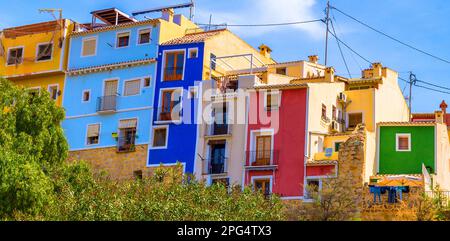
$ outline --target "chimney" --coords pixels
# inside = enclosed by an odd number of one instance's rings
[[[446,100],[443,100],[440,105],[439,107],[440,107],[444,115],[446,114],[446,110],[448,106],[445,101]]]
[[[265,57],[270,59],[270,53],[273,51],[266,45],[262,44],[258,47],[260,51],[260,54],[264,56]]]
[[[435,111],[435,119],[436,123],[443,124],[444,122],[444,116],[442,111]]]
[[[174,11],[173,8],[166,8],[168,9],[163,9],[162,12],[162,16],[161,18],[169,22],[173,22]]]
[[[316,64],[317,64],[319,59],[318,55],[310,55],[309,57],[308,55],[309,62]]]
[[[382,64],[380,63],[373,63],[372,65],[373,73],[373,77],[381,77],[382,75]]]
[[[335,72],[334,68],[330,67],[327,67],[325,70],[325,81],[330,82],[334,82],[334,76]]]

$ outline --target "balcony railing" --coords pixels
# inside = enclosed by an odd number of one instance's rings
[[[221,174],[226,173],[226,163],[228,158],[224,157],[213,157],[213,158],[205,160],[206,161],[208,166],[207,169],[207,173],[204,174]]]
[[[110,96],[106,96],[98,97],[97,102],[97,112],[103,112],[116,111],[117,105],[117,97],[116,95],[112,95]]]
[[[171,107],[167,106],[162,107],[158,107],[157,114],[158,112],[157,120],[160,121],[167,121],[180,120],[181,112],[181,108],[180,103],[179,101],[174,102],[176,101],[170,103]]]
[[[248,155],[249,159],[248,166],[254,167],[269,166],[274,166],[278,165],[278,159],[279,151],[277,150],[266,150],[262,151],[248,151]]]
[[[230,135],[231,133],[231,125],[227,124],[222,124],[212,123],[214,124],[207,125],[206,136],[210,136],[225,135]]]
[[[171,81],[182,80],[184,67],[166,67],[164,70],[164,80],[167,81]]]
[[[134,136],[124,137],[120,137],[118,138],[117,147],[117,151],[120,152],[128,152],[135,151],[135,136],[133,135]]]

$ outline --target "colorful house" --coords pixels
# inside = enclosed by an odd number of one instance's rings
[[[411,117],[411,121],[414,122],[434,122],[436,117],[436,113],[413,113]],[[447,113],[446,110],[448,106],[444,100],[443,100],[439,106],[443,114],[443,118],[444,122],[447,126],[447,128],[449,136],[450,138],[450,114]]]
[[[61,105],[64,92],[64,83],[65,73],[67,66],[67,59],[69,42],[68,35],[75,30],[75,23],[67,19],[61,19],[54,21],[44,22],[27,25],[4,29],[0,35],[0,71],[0,76],[8,79],[14,83],[20,86],[38,91],[44,90],[49,92],[51,98],[55,100],[57,105]]]
[[[228,30],[223,29],[208,31],[198,29],[182,37],[167,41],[160,46],[159,51],[157,77],[156,76],[152,135],[148,158],[148,166],[157,166],[161,165],[170,166],[178,162],[183,164],[185,172],[195,174],[198,179],[206,179],[210,183],[220,179],[220,181],[231,182],[240,184],[242,173],[242,152],[234,161],[233,151],[230,147],[233,140],[238,143],[243,136],[236,134],[238,139],[232,139],[231,127],[227,121],[227,107],[218,109],[214,116],[226,121],[207,126],[204,122],[211,120],[207,116],[211,116],[211,109],[204,110],[210,106],[209,101],[204,101],[204,95],[207,90],[211,90],[212,78],[219,76],[225,72],[224,65],[241,68],[249,66],[249,62],[245,59],[229,61],[225,64],[217,60],[224,56],[243,54],[254,55],[269,63],[273,62],[268,58],[263,57],[254,49]],[[226,102],[217,103],[212,105],[223,107]],[[233,133],[239,133],[239,129],[233,129]],[[244,128],[240,132],[245,133]],[[228,172],[232,170],[233,175]]]
[[[158,53],[158,45],[163,41],[184,35],[186,29],[196,26],[181,15],[174,15],[172,8],[163,10],[162,18],[139,21],[117,9],[112,8],[92,12],[94,22],[80,26],[84,29],[70,35],[71,42],[66,83],[67,96],[64,97],[63,106],[66,110],[66,117],[63,125],[70,147],[70,158],[86,160],[91,163],[96,170],[105,170],[113,178],[141,177],[149,173],[146,160],[152,127],[153,104]],[[95,19],[103,20],[102,24],[96,23]]]
[[[437,111],[435,122],[384,122],[378,123],[377,158],[377,175],[402,175],[418,174],[431,177],[431,185],[438,185],[445,190],[449,190],[450,182],[450,158],[450,152],[447,127],[443,122],[443,112]]]

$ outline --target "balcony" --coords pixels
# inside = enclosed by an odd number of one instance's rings
[[[164,70],[164,81],[173,81],[182,80],[183,76],[183,72],[184,68],[182,67],[166,67]]]
[[[97,100],[97,106],[96,111],[102,113],[115,112],[117,107],[117,96],[115,95],[111,95],[113,96],[106,96],[98,97]]]
[[[205,160],[208,166],[206,171],[207,172],[203,174],[206,175],[223,174],[226,173],[226,163],[228,159],[227,157],[213,157],[213,158]]]
[[[220,124],[215,123],[207,125],[206,129],[205,136],[216,136],[231,135],[231,130],[232,125],[226,124]]]
[[[133,136],[123,137],[119,137],[118,139],[117,148],[117,152],[130,152],[135,151],[135,135],[131,135]]]
[[[334,160],[338,160],[339,152],[328,152],[330,153],[323,152],[319,152],[314,154],[314,161],[325,161]]]
[[[247,164],[246,168],[249,169],[262,169],[260,170],[269,169],[276,169],[278,165],[278,161],[279,151],[277,150],[266,150],[264,151],[248,151],[247,154],[249,162]]]
[[[174,101],[170,104],[171,106],[170,107],[166,106],[162,107],[158,107],[157,113],[158,113],[157,117],[157,121],[179,121],[181,116],[181,110],[180,101]]]

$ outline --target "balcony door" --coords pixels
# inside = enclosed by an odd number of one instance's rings
[[[171,81],[182,80],[183,76],[184,66],[184,51],[178,51],[176,52],[171,52],[165,53],[165,58],[164,77],[164,81]]]
[[[255,164],[258,165],[270,165],[271,156],[272,150],[271,151],[272,136],[257,136],[256,139],[256,157]]]
[[[100,97],[100,110],[112,110],[116,108],[116,98],[118,90],[118,80],[109,80],[104,82],[104,92],[102,97]]]
[[[225,171],[225,142],[223,141],[217,141],[216,143],[212,143],[210,147],[211,151],[210,156],[211,154],[210,163],[210,174],[215,174],[224,173]]]
[[[160,112],[160,120],[166,120],[179,119],[179,117],[177,113],[173,113],[174,115],[172,119],[172,113],[176,105],[177,106],[180,102],[181,95],[177,100],[175,90],[164,90],[162,93],[162,104]]]
[[[226,103],[222,103],[224,104],[220,107],[214,109],[214,118],[213,131],[213,135],[224,135],[228,133],[227,114]]]

